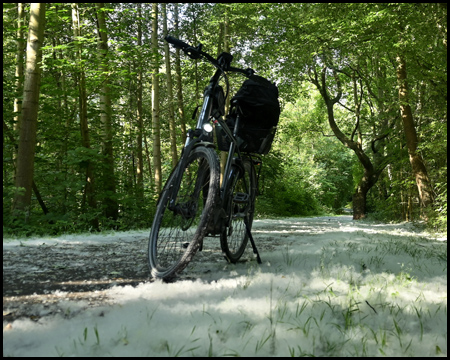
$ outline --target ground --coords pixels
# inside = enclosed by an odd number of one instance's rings
[[[58,311],[57,304],[61,299],[57,292],[67,292],[64,297],[71,300],[84,299],[94,305],[108,300],[103,290],[117,284],[127,284],[136,285],[140,282],[148,280],[148,268],[146,264],[146,254],[145,250],[147,238],[138,235],[134,241],[118,242],[112,243],[90,244],[84,245],[82,241],[72,244],[55,242],[48,244],[44,242],[29,245],[25,242],[20,246],[3,249],[3,298],[4,320],[6,311],[6,318],[10,321],[19,317],[28,316],[37,320],[39,315],[32,313],[36,311],[35,305],[39,304],[44,308],[48,308],[47,315]]]
[[[29,239],[3,239],[3,356],[298,356],[447,356],[447,250],[446,235],[430,235],[410,224],[385,224],[351,220],[351,216],[328,217],[256,220],[252,230],[263,262],[258,265],[249,245],[239,264],[227,264],[222,255],[218,238],[206,238],[203,249],[173,283],[167,284],[149,279],[146,255],[149,230],[118,233],[70,235]]]
[[[3,248],[3,320],[11,321],[25,316],[36,321],[43,315],[47,316],[61,312],[58,303],[62,300],[85,300],[91,307],[111,302],[105,290],[115,286],[136,285],[153,281],[150,277],[147,262],[148,237],[146,232],[133,232],[115,236],[108,236],[100,243],[88,240],[84,242],[82,236],[75,236],[72,240],[58,241],[47,239],[20,242]],[[194,262],[200,262],[203,266],[197,270],[193,267],[179,275],[177,280],[196,279],[202,277],[202,273],[211,273],[208,263],[220,262],[227,263],[221,253],[218,238],[206,238],[204,252],[198,253]],[[258,244],[263,251],[275,248],[273,244]],[[243,257],[242,262],[246,262],[251,253],[248,248],[247,255]]]

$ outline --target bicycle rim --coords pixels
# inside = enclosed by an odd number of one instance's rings
[[[176,172],[170,177],[163,190],[157,208],[150,233],[149,248],[149,265],[153,277],[169,280],[185,268],[197,251],[206,232],[207,226],[210,220],[219,184],[219,163],[216,153],[211,149],[204,147],[198,147],[191,152],[186,165],[182,171]],[[182,176],[177,194],[173,194],[173,188],[178,176]]]
[[[227,208],[228,222],[227,226],[221,234],[220,238],[222,250],[227,261],[234,263],[238,261],[244,252],[248,241],[248,237],[244,220],[246,218],[250,230],[252,225],[254,212],[254,202],[256,194],[256,179],[253,167],[249,160],[243,160],[244,173],[237,172],[230,185],[227,191]],[[245,193],[248,197],[248,201],[241,201],[245,197]]]

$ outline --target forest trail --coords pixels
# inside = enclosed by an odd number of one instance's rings
[[[24,316],[34,316],[29,306],[39,305],[45,309],[55,305],[61,300],[86,300],[92,305],[97,305],[108,301],[106,290],[115,286],[136,285],[150,281],[147,260],[148,231],[101,235],[70,235],[57,238],[25,239],[10,242],[3,245],[3,307],[9,320]],[[339,217],[319,217],[302,225],[292,225],[290,219],[261,222],[255,221],[254,234],[263,259],[267,253],[276,251],[289,245],[293,240],[283,241],[296,229],[302,229],[298,236],[311,235],[326,232],[333,232],[342,224],[350,225],[354,223],[349,215]],[[179,275],[178,280],[203,280],[208,281],[217,280],[223,275],[221,271],[214,275],[211,271],[219,264],[227,265],[221,254],[218,238],[205,238],[205,251],[196,254],[193,261],[184,272]],[[241,262],[253,259],[249,244]],[[55,311],[47,310],[46,315]],[[385,225],[390,228],[396,225]]]
[[[292,324],[302,325],[308,316],[318,325],[306,337],[300,353],[306,354],[351,356],[365,351],[373,357],[381,351],[371,342],[371,331],[379,326],[391,328],[386,346],[381,349],[385,354],[446,354],[446,316],[440,316],[446,311],[447,267],[446,237],[438,238],[421,232],[412,224],[379,224],[366,221],[354,221],[349,215],[334,217],[296,218],[265,220],[255,220],[252,231],[263,262],[258,266],[249,244],[240,263],[227,264],[220,251],[219,238],[206,238],[203,249],[173,283],[152,282],[149,278],[146,255],[148,230],[101,234],[67,235],[51,238],[3,240],[3,303],[4,355],[23,356],[28,354],[77,356],[125,354],[129,356],[172,355],[174,348],[189,351],[184,355],[203,356],[213,347],[216,356],[233,353],[250,356],[258,354],[286,356],[297,350],[298,339]],[[371,348],[358,348],[360,340],[355,338],[355,348],[343,347],[352,331],[362,331]],[[313,337],[338,337],[339,348],[314,347]],[[266,336],[268,316],[277,328],[277,337],[271,333],[271,342],[260,352],[261,336]],[[406,340],[427,337],[429,345],[402,346]],[[401,324],[403,337],[400,346],[396,345],[394,324]],[[86,339],[87,328],[100,332],[101,344],[98,339]],[[198,350],[188,347],[193,331],[197,334]],[[225,333],[211,344],[210,330],[219,326],[216,334]],[[349,301],[353,321],[341,323],[348,312]],[[173,338],[173,322],[178,324],[179,337]],[[153,333],[150,344],[140,334]],[[124,342],[142,345],[123,348]],[[345,325],[348,329],[339,333],[335,328]],[[234,335],[226,333],[230,327],[237,331]],[[73,341],[84,334],[76,347]],[[423,322],[422,327],[417,326],[417,319]],[[238,336],[243,330],[245,335],[242,339]],[[167,338],[174,342],[166,346]],[[304,315],[298,310],[307,308]],[[155,323],[159,330],[154,335]]]

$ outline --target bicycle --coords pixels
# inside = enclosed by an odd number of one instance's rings
[[[242,114],[240,110],[239,99],[235,99],[233,106],[234,112],[233,123],[223,119],[225,112],[225,99],[229,91],[227,72],[241,73],[249,79],[256,76],[253,69],[242,69],[231,66],[232,55],[224,52],[216,59],[202,50],[202,43],[195,47],[171,36],[166,36],[165,40],[182,51],[192,59],[203,59],[212,64],[216,69],[205,90],[203,103],[197,122],[196,128],[189,130],[179,161],[172,171],[159,196],[149,238],[148,259],[152,277],[167,281],[171,280],[186,267],[197,251],[202,250],[204,236],[220,236],[220,244],[227,262],[236,263],[244,253],[249,237],[258,262],[262,263],[251,233],[257,189],[257,181],[256,166],[261,166],[261,158],[256,154],[267,153],[277,126],[270,128],[264,138],[265,144],[263,149],[245,147],[252,142],[247,142],[238,136]],[[217,135],[219,149],[228,151],[221,184],[219,160],[213,138],[214,128]],[[226,85],[226,96],[219,81],[223,75]]]

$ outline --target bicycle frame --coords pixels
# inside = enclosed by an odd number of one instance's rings
[[[204,95],[204,99],[200,113],[197,121],[196,128],[188,131],[188,135],[184,146],[182,152],[179,164],[175,167],[174,172],[178,168],[184,168],[185,162],[187,160],[187,156],[194,147],[199,146],[207,146],[214,147],[212,133],[209,133],[204,130],[204,125],[210,122],[211,118],[211,113],[213,106],[214,95],[216,90],[221,73],[221,69],[216,69],[216,71],[205,90]],[[224,190],[226,187],[230,178],[231,169],[233,164],[237,164],[239,167],[239,161],[235,161],[235,159],[242,159],[237,145],[236,134],[239,124],[239,116],[237,116],[235,127],[234,126],[233,133],[222,118],[212,120],[215,125],[220,124],[230,140],[230,146],[224,170],[222,184],[220,190],[220,194],[221,200],[224,200]],[[175,184],[172,190],[176,194],[180,184]],[[234,154],[237,150],[238,155],[236,158]]]
[[[254,73],[253,69],[247,68],[246,70],[230,66],[233,57],[230,53],[223,53],[216,59],[202,51],[202,45],[200,44],[196,47],[191,46],[183,41],[166,35],[165,40],[174,46],[184,51],[186,55],[193,59],[203,58],[213,65],[216,69],[214,74],[211,78],[204,92],[204,98],[195,129],[189,130],[184,147],[183,147],[180,159],[172,174],[177,179],[182,178],[177,174],[178,169],[184,169],[189,155],[194,147],[201,146],[214,147],[212,132],[208,132],[203,128],[211,119],[214,125],[220,125],[230,140],[230,145],[222,179],[223,179],[219,192],[221,201],[218,205],[221,209],[225,196],[225,190],[233,177],[232,170],[234,165],[239,167],[239,171],[245,171],[242,167],[242,159],[236,138],[237,132],[239,125],[239,114],[237,117],[233,131],[231,131],[221,116],[211,116],[214,104],[214,98],[221,74],[225,74],[225,79],[227,83],[227,93],[228,91],[228,82],[225,73],[227,71],[242,73],[247,77],[251,77]],[[168,190],[173,194],[177,194],[180,184],[178,181]],[[171,199],[169,208],[174,210],[175,199]],[[237,151],[237,157],[234,155]],[[253,166],[252,171],[255,171]]]
[[[234,128],[230,129],[225,121],[223,88],[218,84],[224,75],[228,93],[229,88],[227,72],[239,72],[250,78],[255,72],[251,69],[242,69],[230,67],[233,56],[224,52],[216,59],[201,50],[202,46],[193,47],[178,39],[166,35],[165,40],[182,50],[193,59],[204,58],[216,68],[204,92],[204,97],[195,128],[189,130],[178,163],[171,172],[160,195],[150,234],[149,247],[149,263],[152,274],[155,278],[169,279],[184,269],[197,251],[202,249],[204,236],[220,236],[220,244],[228,261],[235,262],[242,256],[249,237],[259,264],[260,259],[250,231],[252,222],[255,192],[255,162],[251,155],[240,156],[238,132],[240,117],[236,116]],[[219,144],[219,149],[229,151],[225,165],[221,184],[219,184],[219,165],[213,137],[213,125],[222,127],[221,136],[226,136],[229,143],[229,149],[223,149],[223,142]],[[188,232],[192,224],[195,228],[193,232]]]

